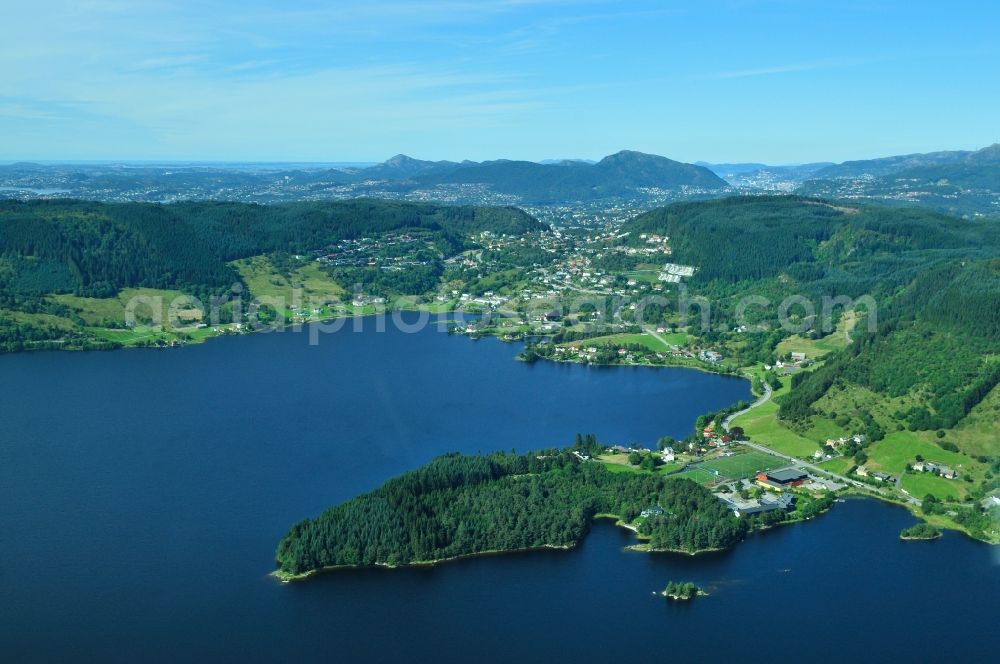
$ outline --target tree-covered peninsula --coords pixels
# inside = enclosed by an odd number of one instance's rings
[[[383,565],[392,566],[435,562],[470,555],[541,548],[571,547],[581,542],[595,517],[612,516],[636,525],[653,550],[670,550],[690,553],[730,547],[756,525],[754,518],[739,519],[705,488],[685,479],[671,479],[650,473],[610,473],[604,464],[585,461],[572,451],[550,451],[521,455],[497,453],[486,456],[445,455],[420,468],[390,480],[376,490],[329,509],[318,517],[296,523],[280,542],[276,553],[277,577],[291,580],[325,568]]]

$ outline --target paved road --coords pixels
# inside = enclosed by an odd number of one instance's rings
[[[689,353],[677,346],[668,342],[666,339],[656,332],[654,328],[649,327],[645,327],[644,331],[649,334],[672,350],[677,351],[681,351],[686,357],[694,357],[694,353]]]
[[[766,381],[762,381],[764,389],[764,394],[746,408],[728,416],[723,421],[722,426],[724,430],[729,431],[732,420],[762,405],[771,399],[773,392],[772,388]]]
[[[833,472],[806,461],[787,455],[783,454],[765,446],[749,441],[742,441],[743,444],[759,451],[779,457],[788,461],[794,465],[819,475],[824,475],[835,479],[849,486],[853,486],[857,488],[868,489],[874,492],[887,497],[894,497],[891,493],[875,487]]]
[[[742,444],[759,451],[787,460],[790,464],[807,470],[815,474],[831,477],[847,485],[862,489],[867,489],[884,496],[892,498],[897,496],[878,487],[872,486],[828,470],[811,463],[789,455],[784,454],[763,445],[745,439]],[[732,420],[762,405],[771,399],[773,392],[770,386],[765,381],[764,385],[765,393],[747,408],[732,414],[724,419],[722,425],[724,430],[729,431]],[[918,506],[920,501],[908,496],[907,501]]]

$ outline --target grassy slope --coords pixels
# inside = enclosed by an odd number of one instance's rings
[[[810,359],[816,359],[831,352],[845,348],[849,342],[848,332],[854,328],[856,321],[855,312],[851,311],[844,314],[838,324],[837,329],[827,336],[815,340],[795,335],[781,341],[776,348],[776,354],[780,356],[790,352],[802,352]]]
[[[629,463],[627,454],[606,454],[594,458],[599,462],[603,463],[609,472],[649,472],[642,469]],[[676,462],[669,462],[656,467],[655,472],[664,474],[671,473],[682,467],[684,463]]]
[[[734,419],[731,425],[742,427],[748,436],[771,448],[787,455],[805,457],[810,456],[819,449],[817,441],[811,440],[785,427],[777,418],[778,405],[772,396],[772,400]],[[787,393],[789,388],[785,386],[773,393],[775,398]]]
[[[121,324],[126,321],[126,311],[129,306],[137,317],[154,319],[158,315],[166,327],[172,327],[169,320],[171,307],[174,306],[177,316],[178,327],[187,327],[201,319],[199,312],[190,306],[190,301],[181,291],[144,288],[129,288],[121,290],[115,298],[90,298],[64,294],[51,296],[53,300],[74,310],[89,327],[96,327],[107,321]]]
[[[903,472],[907,463],[912,463],[917,455],[921,455],[925,460],[947,465],[959,471],[970,469],[977,470],[981,469],[981,464],[963,454],[945,450],[925,439],[926,432],[895,431],[888,434],[885,439],[874,444],[868,449],[869,467],[889,473],[896,474]]]
[[[317,263],[310,261],[291,271],[287,278],[276,271],[266,256],[258,256],[252,258],[236,261],[231,264],[238,272],[255,298],[271,298],[290,304],[294,301],[295,289],[300,288],[299,300],[301,305],[308,305],[312,299],[324,302],[339,301],[344,289],[328,276]]]
[[[808,430],[797,432],[787,427],[777,419],[778,405],[775,401],[790,391],[790,379],[785,377],[783,386],[774,392],[771,401],[735,419],[732,425],[742,427],[749,436],[778,451],[792,456],[809,457],[819,449],[817,442],[850,434],[830,420],[823,418],[814,418]],[[778,355],[790,352],[805,352],[808,359],[819,360],[826,354],[845,347],[848,342],[847,332],[855,325],[855,316],[852,312],[841,317],[836,330],[825,337],[815,340],[796,335],[782,341],[777,348]]]
[[[903,488],[913,496],[921,499],[929,493],[942,500],[961,500],[967,493],[967,484],[960,480],[950,480],[927,473],[907,474],[902,477],[901,482]]]
[[[963,451],[971,455],[1000,456],[1000,386],[993,389],[982,402],[975,407],[966,418],[953,429],[946,431],[946,439],[956,443]]]
[[[821,462],[819,466],[826,469],[831,472],[839,474],[845,474],[849,469],[855,465],[854,459],[847,457],[837,457],[835,458]]]

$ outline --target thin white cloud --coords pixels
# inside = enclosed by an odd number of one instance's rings
[[[842,68],[864,64],[870,61],[864,60],[853,60],[840,59],[836,60],[825,60],[737,70],[719,72],[702,77],[706,79],[714,79],[718,80],[770,76],[789,73],[793,73]]]

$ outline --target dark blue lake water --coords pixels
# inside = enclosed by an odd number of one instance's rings
[[[363,334],[344,330],[310,347],[307,335],[288,332],[223,339],[183,349],[0,356],[0,659],[11,660],[439,660],[645,660],[809,656],[816,660],[991,659],[1000,646],[995,623],[1000,577],[995,550],[950,533],[934,543],[901,543],[897,531],[915,520],[900,508],[852,500],[811,523],[756,535],[729,553],[695,558],[625,552],[630,533],[600,523],[580,549],[473,559],[429,569],[332,573],[306,583],[283,586],[269,578],[275,544],[291,524],[443,453],[570,444],[574,432],[594,432],[605,441],[653,443],[660,435],[686,436],[696,415],[750,396],[746,381],[677,369],[599,368],[514,361],[518,346],[450,337],[432,328],[407,335],[391,327],[379,334],[368,319]],[[670,580],[694,580],[713,595],[679,607],[650,594]]]

